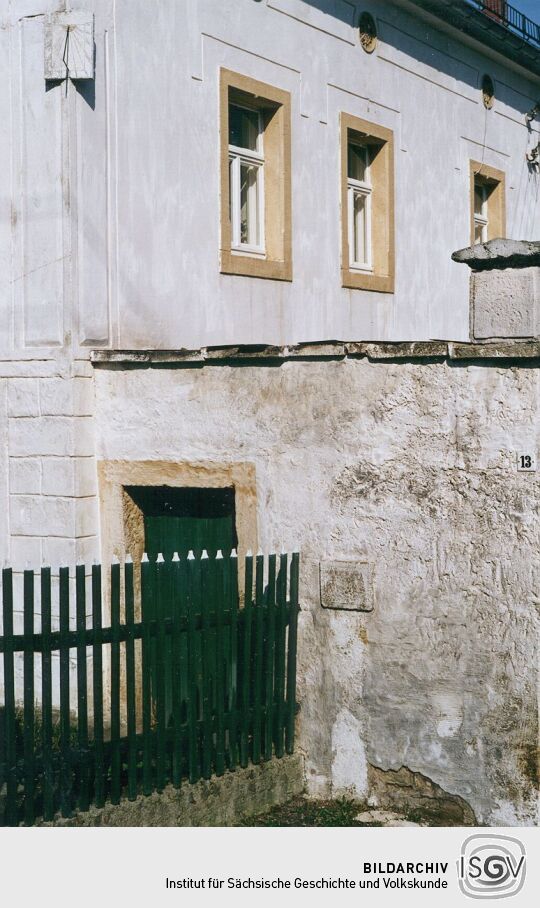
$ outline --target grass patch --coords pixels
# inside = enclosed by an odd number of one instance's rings
[[[298,797],[282,805],[274,808],[268,812],[258,816],[247,819],[237,825],[255,827],[357,827],[370,825],[376,827],[381,826],[381,823],[361,824],[355,821],[356,816],[363,810],[369,809],[363,802],[342,798],[330,800],[313,800],[302,797]]]

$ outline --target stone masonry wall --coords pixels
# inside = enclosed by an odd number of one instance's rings
[[[91,807],[89,811],[77,813],[70,819],[57,818],[53,823],[42,822],[36,825],[51,826],[127,826],[231,826],[286,802],[304,791],[304,772],[302,756],[296,754],[223,774],[220,778],[215,776],[208,780],[203,779],[193,785],[185,784],[178,790],[169,785],[161,793],[155,792],[149,796],[138,796],[135,801],[123,800],[117,805],[108,804],[102,808]]]
[[[23,625],[22,572],[26,567],[38,571],[43,564],[52,568],[52,627],[58,627],[58,567],[85,563],[89,570],[94,560],[99,557],[99,518],[97,504],[97,484],[93,421],[94,401],[94,384],[92,368],[88,362],[65,360],[59,355],[56,361],[0,362],[0,544],[0,562],[14,569],[14,630],[21,634]],[[54,705],[59,703],[59,654],[54,652],[52,661]],[[16,697],[22,699],[22,653],[15,656]],[[71,706],[76,709],[76,664],[74,658],[71,662]],[[35,583],[35,611],[36,631],[40,629],[39,582]],[[36,660],[36,692],[41,689],[41,662]],[[2,660],[0,656],[0,703],[3,695]]]
[[[299,646],[299,739],[306,756],[308,788],[314,795],[351,794],[380,800],[380,778],[405,779],[463,801],[480,822],[494,825],[536,823],[537,713],[536,681],[540,527],[538,474],[516,472],[517,451],[539,450],[538,369],[493,363],[401,362],[346,359],[332,362],[288,362],[275,366],[96,370],[96,446],[99,460],[153,460],[196,463],[250,462],[256,467],[259,545],[265,550],[302,550],[301,616]],[[321,608],[320,565],[322,561],[355,563],[363,575],[367,612]]]
[[[5,517],[9,532],[0,534],[3,559],[18,571],[28,565],[37,569],[42,563],[53,566],[91,561],[97,554],[98,523],[93,428],[94,389],[92,371],[88,363],[76,362],[64,372],[57,364],[26,364],[26,371],[37,373],[23,377],[16,376],[5,379],[7,451],[8,455]]]

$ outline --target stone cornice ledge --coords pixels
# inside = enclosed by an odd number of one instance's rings
[[[350,358],[366,358],[371,361],[394,360],[448,360],[452,361],[481,360],[509,360],[516,361],[540,359],[540,340],[496,341],[477,344],[472,343],[439,341],[399,342],[348,342],[332,341],[281,346],[261,345],[214,346],[196,349],[160,350],[93,350],[90,357],[93,365],[98,368],[152,368],[231,364],[245,362],[262,363],[278,363],[297,360],[332,360]]]
[[[520,269],[540,266],[540,241],[519,241],[507,239],[497,238],[484,243],[480,243],[457,251],[452,254],[452,258],[455,262],[467,264],[474,271],[496,270],[507,269]]]

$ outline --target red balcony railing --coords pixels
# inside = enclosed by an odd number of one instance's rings
[[[470,4],[501,25],[507,28],[513,33],[518,35],[528,42],[540,47],[540,25],[529,18],[522,13],[505,0],[467,0]]]

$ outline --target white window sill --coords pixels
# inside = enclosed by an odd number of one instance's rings
[[[355,272],[369,274],[373,274],[373,269],[371,266],[363,265],[355,263],[349,263],[349,269],[351,272]]]
[[[246,245],[239,246],[231,246],[231,253],[236,256],[244,256],[255,257],[263,259],[266,259],[266,255],[265,251],[257,247],[250,247]]]

